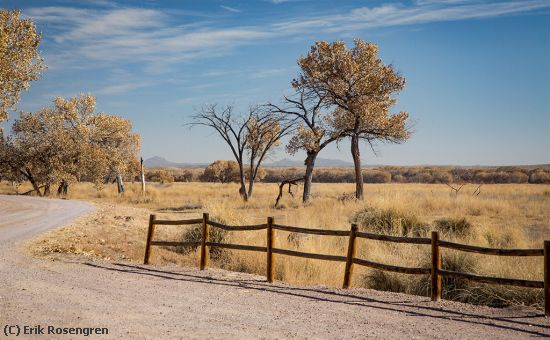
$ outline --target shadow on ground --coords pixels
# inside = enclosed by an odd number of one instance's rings
[[[427,299],[423,301],[385,301],[344,292],[332,291],[318,287],[299,287],[276,284],[270,284],[262,280],[246,279],[223,279],[210,276],[206,271],[204,276],[164,270],[143,266],[120,263],[112,263],[112,266],[86,262],[85,265],[105,270],[150,276],[162,279],[183,281],[215,285],[221,285],[244,289],[254,290],[332,303],[349,305],[403,313],[409,316],[449,320],[466,323],[483,325],[500,329],[513,331],[528,335],[550,337],[550,327],[546,324],[544,315],[536,312],[519,312],[511,310],[508,316],[493,316],[450,310],[422,304],[435,304]]]

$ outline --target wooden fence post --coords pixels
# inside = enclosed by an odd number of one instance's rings
[[[349,288],[353,267],[353,259],[356,253],[356,240],[357,224],[351,224],[351,228],[350,230],[348,248],[346,261],[344,277],[343,286],[344,289]]]
[[[150,217],[147,236],[145,253],[144,258],[144,264],[147,264],[146,265],[150,263],[151,247],[151,242],[154,236],[155,221],[156,217],[155,215],[151,214]]]
[[[208,256],[209,258],[208,249],[206,243],[208,242],[209,236],[209,223],[208,225],[209,218],[209,214],[207,213],[203,213],[202,230],[201,244],[200,263],[200,270],[204,270],[205,268],[208,264]]]
[[[545,316],[550,318],[550,241],[545,239],[544,244],[544,292]]]
[[[436,231],[432,231],[431,238],[432,257],[431,280],[431,301],[441,301],[441,278],[440,274],[441,264],[441,257],[439,245],[439,233]]]
[[[143,159],[142,157],[140,161],[141,167],[141,180],[142,194],[145,194],[145,180],[144,163]]]
[[[268,217],[267,222],[267,257],[266,276],[269,283],[273,283],[274,269],[273,247],[274,241],[274,233],[273,229],[274,217]]]

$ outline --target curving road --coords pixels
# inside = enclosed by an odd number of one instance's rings
[[[528,309],[501,310],[449,302],[433,303],[426,298],[359,289],[343,290],[318,287],[298,287],[280,283],[267,284],[262,277],[219,270],[198,271],[192,268],[143,266],[126,263],[91,262],[87,259],[78,260],[52,261],[30,258],[20,247],[21,242],[39,233],[67,223],[94,208],[83,202],[0,195],[0,339],[5,325],[72,327],[106,327],[110,334],[90,337],[107,339],[118,338],[146,339],[179,338],[390,338],[494,338],[512,339],[550,336],[550,321],[541,316],[541,312]],[[56,336],[32,336],[32,338],[86,338],[74,335]]]

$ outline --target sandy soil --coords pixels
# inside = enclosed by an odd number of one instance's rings
[[[100,261],[80,256],[59,256],[55,261],[31,258],[20,247],[23,241],[43,231],[68,223],[78,216],[93,209],[88,204],[80,202],[8,196],[0,196],[0,324],[2,333],[5,325],[52,325],[62,327],[108,327],[109,335],[96,338],[130,338],[139,339],[168,338],[387,338],[492,338],[515,339],[550,335],[550,321],[533,309],[496,309],[449,302],[433,303],[426,298],[361,289],[341,290],[322,287],[299,287],[281,283],[267,284],[263,277],[212,269],[201,272],[193,268],[144,266],[121,262]]]

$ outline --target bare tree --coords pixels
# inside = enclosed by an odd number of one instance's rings
[[[202,107],[194,116],[190,126],[202,125],[214,129],[230,148],[233,155],[239,166],[240,187],[239,192],[245,203],[252,196],[254,186],[261,164],[275,147],[279,145],[280,139],[292,130],[293,122],[271,112],[257,107],[251,107],[246,115],[239,115],[234,113],[234,108],[230,104],[219,109],[215,103]],[[248,190],[246,184],[246,176],[248,172]],[[244,169],[247,163],[248,171]]]
[[[304,203],[309,201],[314,167],[316,159],[321,150],[333,142],[342,137],[342,134],[329,130],[326,119],[326,115],[331,113],[326,111],[325,97],[314,91],[307,91],[303,88],[297,90],[297,94],[293,97],[284,97],[284,102],[281,106],[270,103],[266,105],[273,112],[279,113],[296,119],[300,124],[293,134],[292,138],[287,146],[287,150],[290,154],[294,154],[301,149],[305,150],[307,156],[304,162],[306,167],[304,181],[303,195],[302,199]]]

